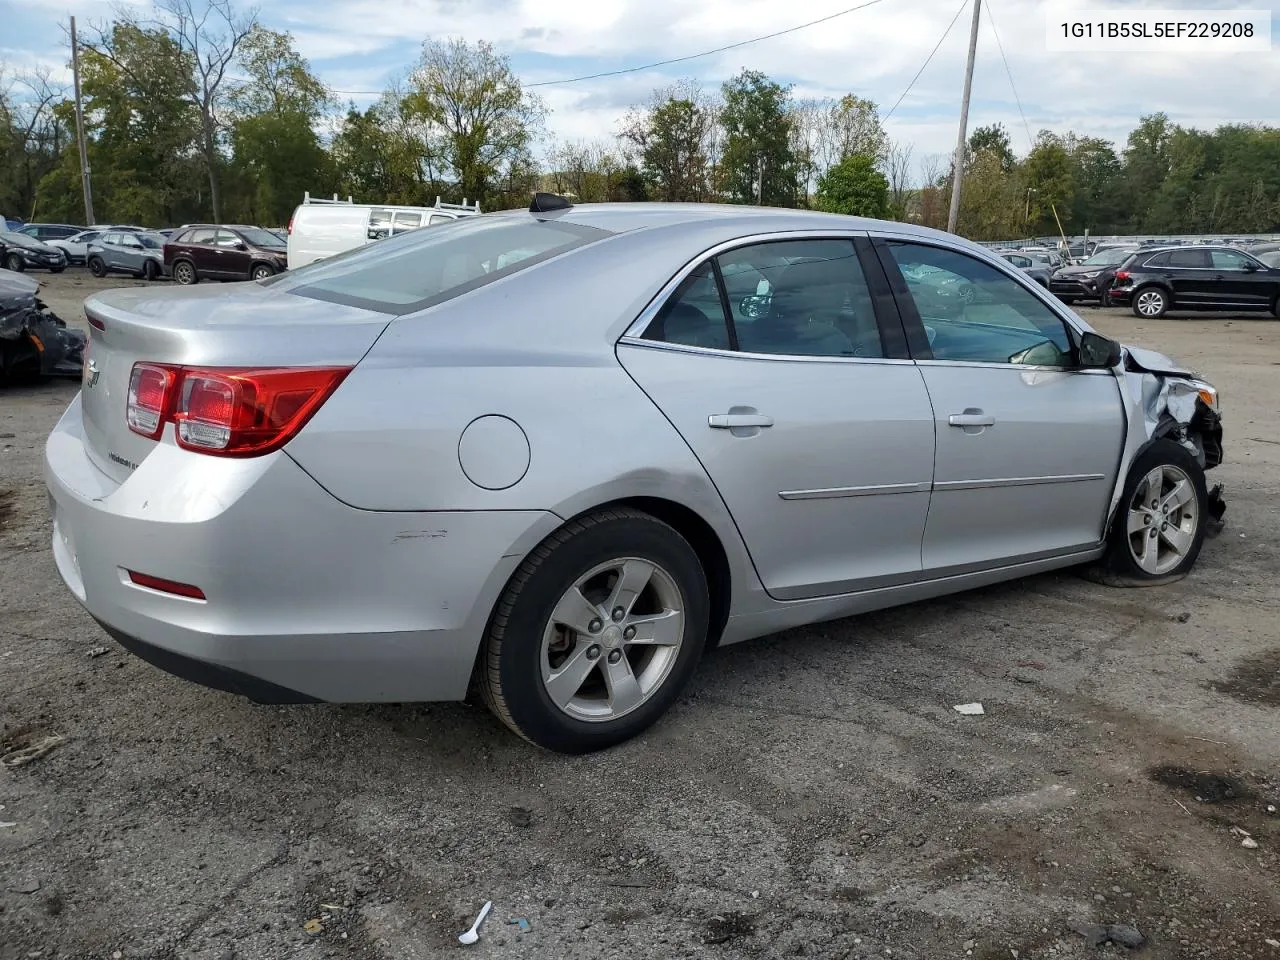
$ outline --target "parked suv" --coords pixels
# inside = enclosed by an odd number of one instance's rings
[[[108,231],[87,245],[87,264],[93,276],[101,278],[113,272],[124,273],[151,281],[167,274],[163,258],[164,237],[156,233],[119,231]]]
[[[1131,306],[1134,314],[1145,319],[1159,317],[1169,310],[1207,310],[1270,311],[1280,317],[1280,268],[1271,267],[1247,253],[1230,246],[1202,246],[1145,249],[1133,255],[1116,271],[1114,285],[1107,296],[1110,303]]]
[[[18,232],[46,243],[52,240],[63,239],[84,231],[86,227],[64,224],[40,223],[30,223],[19,228]]]
[[[164,263],[179,284],[194,284],[203,279],[234,280],[263,279],[287,269],[287,247],[277,236],[259,227],[240,225],[189,225],[171,236],[164,246]]]
[[[1099,250],[1079,264],[1063,266],[1054,271],[1049,282],[1049,290],[1067,305],[1079,300],[1097,300],[1105,305],[1107,292],[1114,281],[1114,275],[1119,266],[1134,254],[1136,247],[1108,247]]]

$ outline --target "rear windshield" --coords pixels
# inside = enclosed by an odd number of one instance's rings
[[[397,315],[415,312],[511,274],[550,257],[609,235],[607,231],[581,225],[519,217],[485,215],[463,218],[428,230],[410,231],[279,275],[266,283],[295,294]]]

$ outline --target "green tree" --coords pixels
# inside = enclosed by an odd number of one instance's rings
[[[1095,233],[1110,233],[1120,229],[1117,211],[1123,189],[1121,181],[1123,168],[1112,144],[1097,137],[1073,138],[1070,150],[1075,188],[1072,210],[1072,220],[1077,230],[1088,229]]]
[[[790,90],[756,71],[744,70],[721,87],[724,103],[720,118],[725,137],[723,154],[720,163],[720,181],[724,192],[732,202],[747,204],[752,203],[775,206],[796,206],[799,173],[791,142],[789,113]]]
[[[889,182],[876,168],[874,158],[859,154],[851,154],[829,169],[819,180],[815,203],[817,209],[827,212],[879,218],[886,216],[889,204]]]
[[[1007,173],[1013,170],[1016,162],[1008,133],[1002,124],[997,123],[992,125],[976,128],[971,134],[968,141],[968,160],[971,164],[980,154],[989,153],[997,160],[1001,169]]]
[[[698,202],[713,199],[711,179],[716,121],[715,106],[690,82],[681,83],[655,92],[648,107],[631,112],[624,123],[620,138],[633,149],[637,164],[648,188],[658,199],[669,202]]]
[[[1061,137],[1042,130],[1035,145],[1022,164],[1022,172],[1029,195],[1030,220],[1029,225],[1033,234],[1058,233],[1060,220],[1063,230],[1071,228],[1070,216],[1074,200],[1074,185],[1071,159]]]
[[[1140,118],[1138,127],[1130,133],[1124,153],[1124,194],[1128,208],[1125,212],[1129,228],[1135,231],[1146,231],[1152,208],[1170,168],[1168,150],[1172,127],[1166,114],[1157,113]]]
[[[486,200],[497,184],[510,189],[533,169],[531,148],[542,132],[547,110],[539,98],[523,89],[508,60],[484,40],[472,45],[458,39],[447,41],[427,40],[409,82],[411,88],[403,103],[405,115],[423,124],[429,149],[444,160],[463,197]]]
[[[329,101],[328,90],[311,72],[306,62],[293,47],[291,35],[255,27],[240,46],[239,65],[249,81],[237,89],[232,101],[235,117],[231,125],[232,163],[238,219],[280,225],[308,190],[317,194],[328,192],[334,180],[329,155],[320,142],[315,128]]]

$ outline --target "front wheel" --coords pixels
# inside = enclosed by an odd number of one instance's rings
[[[179,260],[173,266],[173,276],[175,281],[182,285],[189,285],[197,283],[198,279],[194,266],[189,261]]]
[[[50,267],[50,273],[54,274],[58,274],[62,273],[66,268],[62,266],[57,267]]]
[[[1102,572],[1123,585],[1149,585],[1173,581],[1185,576],[1195,564],[1205,537],[1208,512],[1208,495],[1203,468],[1190,452],[1174,441],[1163,439],[1154,442],[1136,458],[1130,470],[1101,565]]]
[[[274,275],[275,271],[271,266],[264,264],[256,264],[251,271],[251,279],[255,281],[266,279]]]
[[[15,272],[23,272],[25,269],[25,260],[18,254],[9,254],[5,262],[8,269]]]
[[[1076,302],[1076,298],[1068,296],[1059,296],[1058,298],[1063,304],[1068,306],[1072,305]]]
[[[108,272],[105,262],[100,257],[91,257],[88,261],[88,266],[91,273],[95,278],[104,278]]]
[[[1169,308],[1169,297],[1162,289],[1155,287],[1148,287],[1140,290],[1134,295],[1132,309],[1134,314],[1140,318],[1153,319],[1163,316]]]
[[[143,272],[143,278],[149,282],[157,280],[161,272],[157,263],[152,260],[147,260],[144,265]]]
[[[710,609],[707,580],[695,551],[675,529],[651,516],[631,509],[608,509],[571,521],[533,550],[511,579],[495,609],[477,667],[480,691],[490,709],[512,730],[541,747],[565,753],[583,753],[615,745],[647,729],[671,706],[694,672],[706,642]]]

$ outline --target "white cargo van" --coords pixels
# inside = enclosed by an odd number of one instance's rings
[[[480,213],[479,202],[456,204],[444,203],[438,198],[433,207],[355,204],[350,197],[345,200],[313,198],[308,192],[291,217],[288,227],[287,254],[288,267],[292,270],[323,258],[399,233]]]

